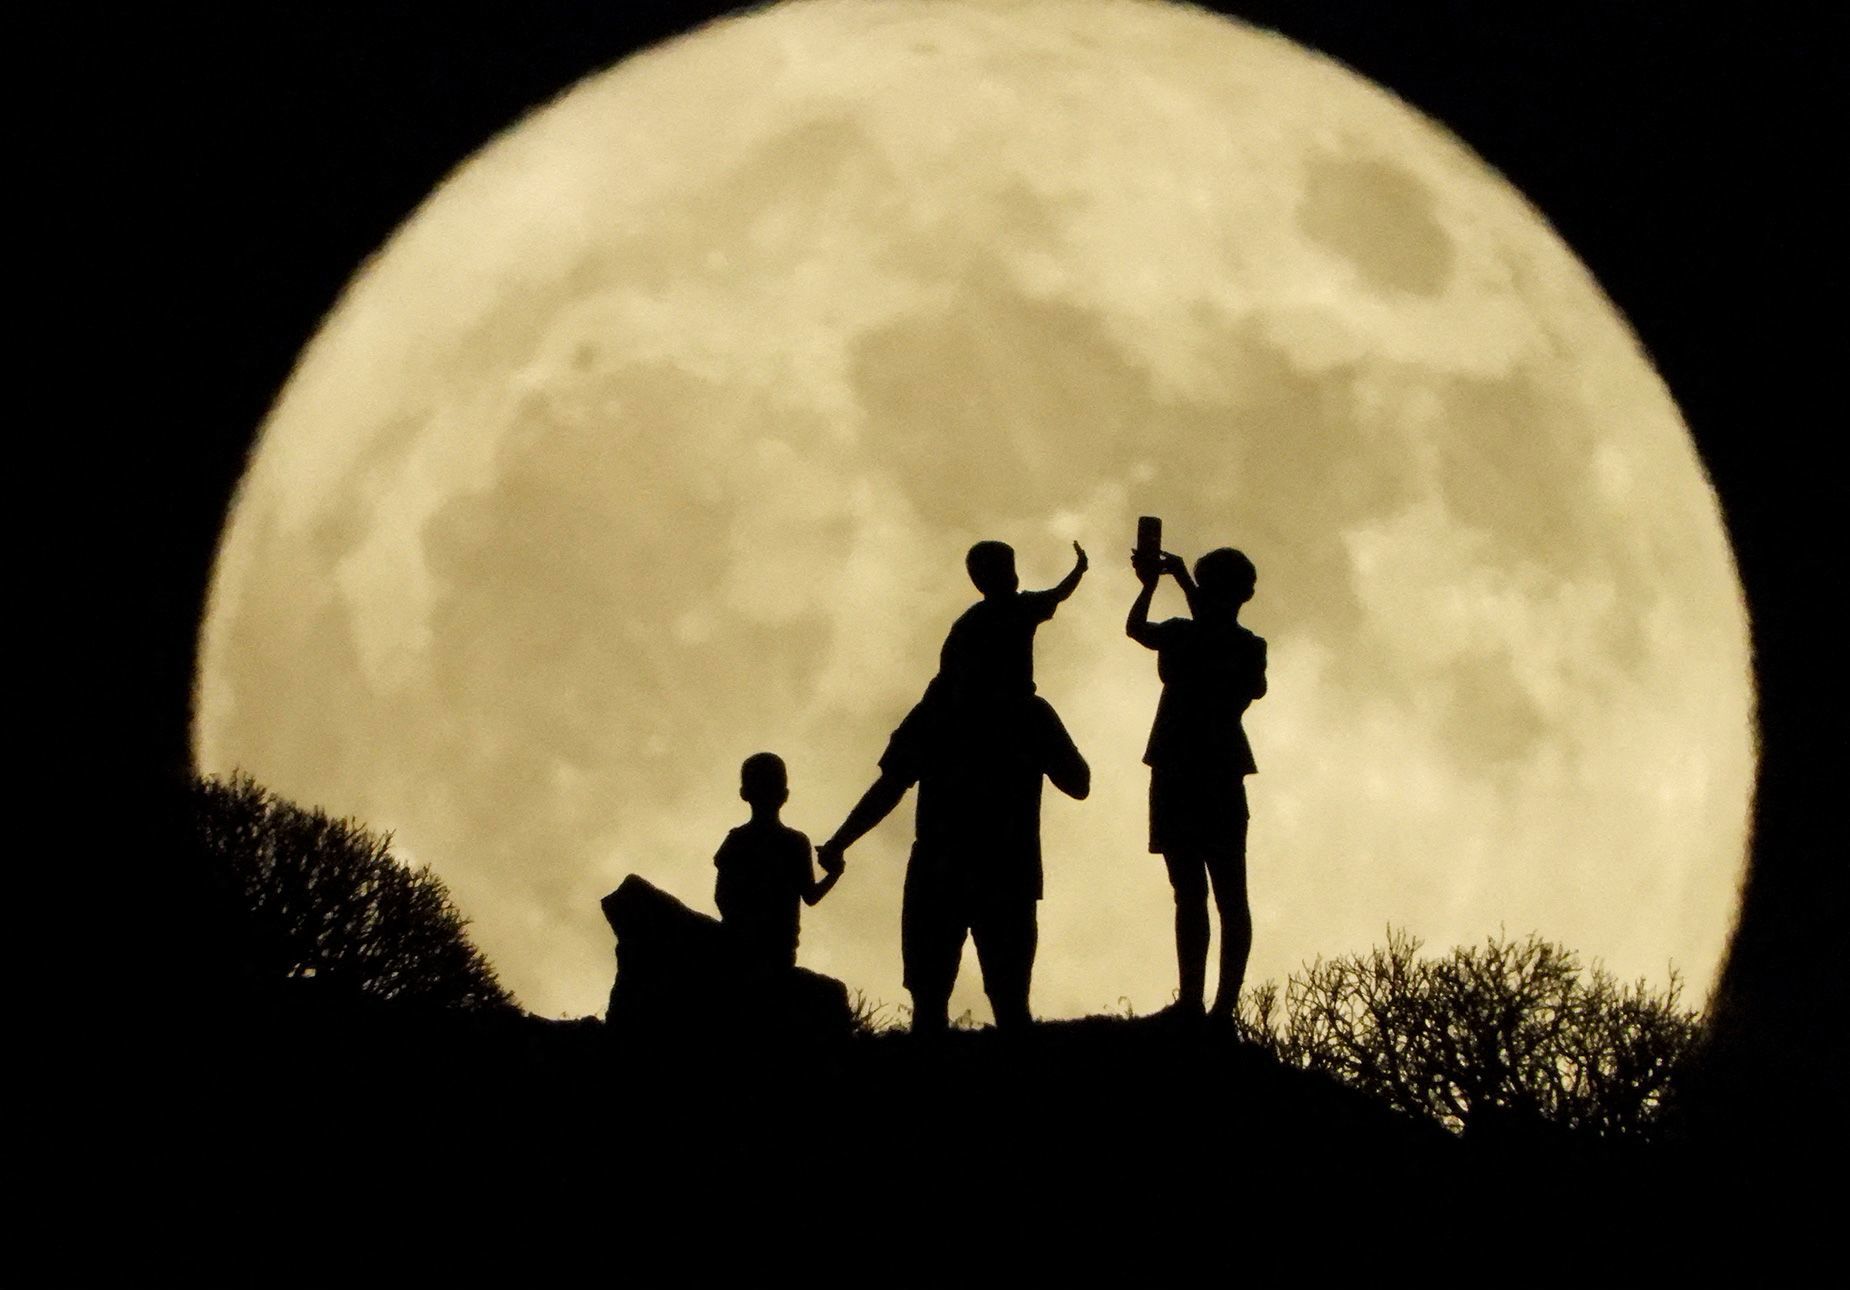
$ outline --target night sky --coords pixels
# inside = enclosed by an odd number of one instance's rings
[[[1751,897],[1730,981],[1756,1050],[1797,1063],[1814,1044],[1803,1024],[1843,885],[1818,806],[1823,717],[1810,605],[1842,576],[1822,559],[1809,520],[1821,501],[1820,435],[1842,421],[1825,388],[1842,328],[1811,316],[1841,267],[1819,195],[1831,158],[1824,134],[1827,41],[1794,25],[1706,24],[1688,7],[1383,2],[1219,5],[1340,59],[1445,123],[1540,207],[1633,324],[1678,401],[1723,502],[1753,618],[1764,747]],[[120,85],[86,110],[102,193],[99,274],[136,303],[108,311],[109,339],[129,370],[94,393],[106,445],[119,436],[140,488],[119,619],[135,625],[118,747],[160,782],[184,774],[195,629],[219,526],[250,440],[300,348],[355,268],[445,174],[499,128],[596,68],[725,9],[657,6],[641,20],[621,6],[563,2],[535,10],[481,4],[275,5],[229,13],[151,9],[107,19],[67,45],[69,86]]]

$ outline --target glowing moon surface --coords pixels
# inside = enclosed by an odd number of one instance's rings
[[[631,870],[711,910],[714,848],[746,812],[736,793],[740,759],[768,748],[790,763],[789,823],[821,840],[871,780],[887,734],[929,680],[946,627],[973,598],[960,557],[978,537],[1015,543],[1025,586],[1051,585],[1084,541],[1094,570],[1038,640],[1038,678],[1095,770],[1090,800],[1046,799],[1047,880],[1033,1002],[1044,1017],[1165,1004],[1176,984],[1162,861],[1146,852],[1144,744],[1159,692],[1153,657],[1123,636],[1136,516],[1162,515],[1171,550],[1241,546],[1260,570],[1247,622],[1270,641],[1270,693],[1250,711],[1254,981],[1382,941],[1390,923],[1439,946],[1534,930],[1626,975],[1711,980],[1732,922],[1755,763],[1746,612],[1716,503],[1675,406],[1623,320],[1539,214],[1468,149],[1381,89],[1279,37],[1191,9],[1123,0],[810,2],[724,21],[598,74],[495,140],[451,177],[350,284],[266,421],[222,544],[205,622],[194,745],[204,771],[246,770],[281,793],[395,832],[399,852],[445,878],[505,981],[539,1013],[601,1011],[614,959],[597,900]],[[802,962],[901,1003],[898,917],[910,806],[856,848],[839,889],[804,918]],[[952,1006],[987,1017],[972,959]],[[1167,586],[1157,616],[1184,611]]]

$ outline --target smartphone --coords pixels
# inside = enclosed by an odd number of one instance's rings
[[[1160,556],[1162,549],[1162,522],[1159,517],[1143,516],[1138,519],[1136,551],[1140,560],[1156,561]]]

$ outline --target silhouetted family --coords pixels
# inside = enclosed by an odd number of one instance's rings
[[[889,738],[876,779],[815,855],[825,877],[813,878],[809,840],[778,819],[789,793],[784,762],[772,753],[755,753],[742,766],[740,796],[751,806],[751,821],[730,832],[716,855],[716,902],[737,953],[753,968],[773,972],[795,964],[801,903],[816,904],[840,879],[847,851],[918,786],[915,833],[904,881],[900,945],[914,1033],[943,1032],[965,938],[973,940],[998,1029],[1015,1030],[1031,1022],[1029,999],[1042,893],[1040,810],[1043,779],[1076,800],[1090,792],[1090,770],[1052,706],[1036,692],[1032,649],[1036,631],[1076,589],[1087,569],[1087,556],[1076,542],[1074,569],[1052,589],[1021,592],[1011,546],[988,540],[970,548],[965,567],[983,598],[958,617],[944,640],[938,673]],[[1175,1010],[1184,1016],[1203,1013],[1210,891],[1222,922],[1219,986],[1210,1016],[1232,1016],[1252,943],[1244,858],[1249,817],[1243,778],[1257,769],[1240,721],[1249,703],[1265,694],[1265,642],[1237,621],[1257,582],[1253,564],[1231,547],[1210,551],[1189,570],[1183,559],[1141,542],[1131,561],[1141,584],[1125,626],[1130,638],[1156,652],[1162,691],[1143,761],[1150,767],[1149,850],[1164,857],[1175,900],[1175,937],[1180,987]],[[1163,574],[1177,580],[1190,616],[1150,623],[1149,606]]]

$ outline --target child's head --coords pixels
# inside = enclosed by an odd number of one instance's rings
[[[973,583],[985,597],[1009,595],[1018,590],[1019,582],[1015,566],[1015,554],[1012,547],[1002,541],[986,540],[977,543],[970,548],[966,557],[966,567]]]
[[[1213,604],[1234,608],[1244,604],[1252,598],[1256,587],[1256,569],[1248,557],[1234,548],[1219,548],[1202,556],[1195,565],[1194,576],[1199,590]]]
[[[774,809],[782,806],[788,798],[787,771],[784,761],[774,753],[762,752],[750,756],[742,763],[740,797],[755,808]]]

